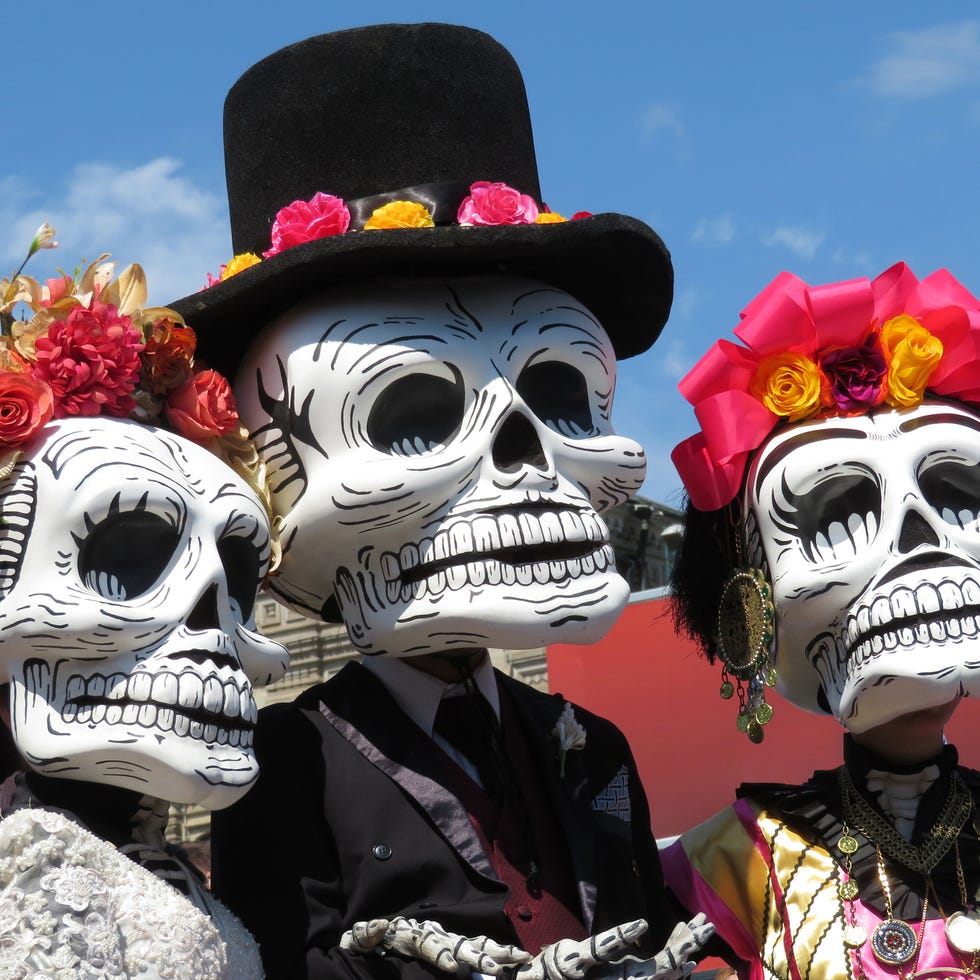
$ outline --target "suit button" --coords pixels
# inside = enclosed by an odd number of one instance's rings
[[[533,916],[531,909],[529,907],[522,905],[517,908],[516,911],[518,918],[525,922],[530,922]]]
[[[392,855],[392,849],[386,844],[382,843],[378,843],[373,846],[372,851],[373,855],[379,860],[384,861],[388,860]]]

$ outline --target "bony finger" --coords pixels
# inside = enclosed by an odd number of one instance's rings
[[[434,933],[427,932],[417,944],[418,951],[423,960],[446,972],[455,973],[459,967],[459,962],[455,956],[453,948],[446,939]]]
[[[596,935],[591,938],[591,957],[594,963],[606,962],[627,952],[634,943],[646,932],[647,924],[645,920],[636,921],[612,928]]]
[[[355,923],[353,930],[355,940],[358,945],[366,949],[375,948],[384,940],[391,924],[388,919],[372,919]]]
[[[514,945],[503,945],[489,938],[484,938],[482,950],[500,964],[512,966],[530,962],[533,958],[532,954]]]

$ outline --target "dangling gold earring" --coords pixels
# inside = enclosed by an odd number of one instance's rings
[[[742,554],[740,520],[735,503],[728,506],[731,534],[728,539],[730,564],[735,570],[723,586],[719,602],[716,632],[716,651],[724,665],[720,696],[729,701],[737,692],[739,708],[736,725],[754,743],[763,742],[764,728],[772,718],[773,708],[765,701],[765,687],[775,685],[776,673],[770,661],[775,632],[775,615],[771,588],[761,568],[746,568]]]

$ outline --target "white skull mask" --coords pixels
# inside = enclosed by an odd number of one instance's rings
[[[401,656],[490,645],[520,649],[554,641],[587,642],[604,635],[624,605],[629,589],[618,573],[600,512],[634,494],[645,476],[645,457],[638,444],[613,434],[609,418],[615,384],[615,355],[604,329],[580,303],[557,289],[515,276],[375,283],[327,292],[294,309],[267,328],[239,372],[236,390],[240,409],[268,464],[285,557],[271,588],[287,603],[306,615],[331,617],[335,595],[353,643],[365,653]]]
[[[878,410],[873,415],[812,421],[781,430],[766,443],[753,460],[746,483],[750,563],[761,564],[760,541],[771,577],[776,608],[776,662],[781,692],[799,706],[817,711],[821,687],[828,707],[847,729],[859,733],[913,711],[945,704],[962,695],[980,692],[980,419],[958,405],[932,401],[910,410]]]
[[[257,498],[232,470],[204,449],[164,431],[117,419],[87,418],[51,423],[13,470],[0,493],[0,679],[11,682],[10,719],[18,749],[32,768],[43,774],[111,784],[171,800],[221,808],[241,795],[258,774],[251,741],[256,712],[251,685],[269,683],[285,672],[286,650],[251,631],[252,607],[269,559],[268,520]]]

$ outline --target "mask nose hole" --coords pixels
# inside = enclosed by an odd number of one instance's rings
[[[940,542],[937,534],[923,516],[916,511],[912,510],[907,513],[903,521],[898,540],[898,549],[900,553],[907,554],[924,545],[939,546]]]
[[[217,599],[217,586],[213,583],[202,595],[188,616],[186,622],[187,628],[192,631],[205,631],[211,629],[220,629]]]
[[[507,473],[515,472],[525,466],[532,466],[542,470],[548,469],[543,448],[534,427],[525,415],[519,412],[513,412],[505,421],[494,439],[492,447],[492,460],[499,471]]]

